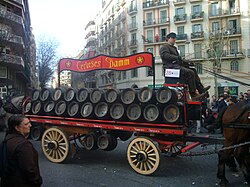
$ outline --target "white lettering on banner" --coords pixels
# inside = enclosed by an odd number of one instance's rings
[[[179,78],[180,76],[180,69],[165,69],[165,77],[172,77]]]

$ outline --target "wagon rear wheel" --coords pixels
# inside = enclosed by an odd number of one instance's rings
[[[42,137],[42,149],[44,154],[47,158],[50,161],[56,163],[60,163],[64,161],[67,157],[69,153],[69,142],[67,137],[63,131],[61,129],[57,128],[48,128],[44,133]]]
[[[130,165],[137,173],[144,175],[149,175],[153,173],[157,170],[158,167],[160,162],[160,158],[159,151],[153,141],[148,138],[144,137],[138,137],[131,141],[128,147],[127,152],[127,158]]]

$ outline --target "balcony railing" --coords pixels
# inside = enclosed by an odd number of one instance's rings
[[[15,35],[5,30],[0,30],[0,40],[4,40],[9,42],[16,43],[23,45],[24,44],[23,41],[22,37]]]
[[[219,59],[220,57],[227,58],[235,58],[244,57],[245,51],[246,50],[238,49],[231,49],[229,50],[223,50],[215,52],[208,52],[208,58],[216,58],[216,55]]]
[[[15,14],[6,10],[6,8],[4,6],[0,5],[0,17],[2,17],[9,20],[13,21],[19,24],[23,25],[23,19],[22,17]]]
[[[160,0],[159,2],[149,1],[143,3],[143,8],[149,8],[165,5],[169,5],[169,0]]]
[[[230,35],[241,34],[241,28],[239,27],[235,27],[233,28],[229,28],[226,32],[226,34]]]
[[[174,16],[174,20],[175,22],[179,22],[186,21],[187,15],[186,14],[182,14],[180,15],[176,15]]]
[[[2,53],[0,56],[0,61],[2,62],[15,64],[20,65],[23,67],[24,67],[24,63],[23,59],[19,56],[7,54]]]
[[[223,16],[228,16],[238,14],[240,14],[240,9],[238,8],[234,8],[229,10],[227,9],[222,9],[220,8],[216,10],[211,10],[209,14],[210,17]]]
[[[193,13],[191,16],[191,20],[198,19],[203,19],[204,17],[204,11],[203,11],[199,13]]]
[[[133,23],[129,24],[129,29],[128,27],[129,31],[136,30],[138,28],[138,24],[136,23]]]
[[[180,5],[181,3],[181,5],[186,3],[186,0],[174,0],[173,3],[175,6],[178,5]]]
[[[202,31],[200,32],[195,32],[191,33],[191,39],[204,38],[204,32]]]
[[[187,38],[187,34],[177,34],[176,37],[177,42],[179,40],[186,40]]]
[[[136,40],[131,40],[129,45],[130,47],[135,46],[137,46],[138,41]]]
[[[136,6],[132,6],[130,5],[128,9],[128,13],[129,15],[137,12],[137,7]]]
[[[169,21],[169,18],[165,17],[164,18],[152,19],[148,19],[145,21],[143,21],[143,25],[146,26],[151,26],[157,24],[162,24],[169,23],[170,19]]]

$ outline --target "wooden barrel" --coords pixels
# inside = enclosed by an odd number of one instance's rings
[[[67,112],[67,105],[65,101],[62,100],[60,101],[55,105],[55,109],[53,110],[55,110],[55,114],[58,116],[65,116]]]
[[[166,106],[163,110],[163,116],[164,120],[168,123],[177,123],[180,117],[180,111],[178,106],[174,104],[170,104]]]
[[[108,111],[108,104],[105,102],[101,102],[99,103],[94,107],[94,111],[95,115],[99,118],[103,118],[106,117],[107,119],[108,115],[107,117]]]
[[[40,98],[40,94],[41,90],[35,89],[32,91],[31,100],[34,101],[35,101],[39,99]]]
[[[102,95],[104,95],[103,90],[97,88],[92,90],[91,89],[89,97],[91,102],[93,103],[97,103],[101,102],[104,96]]]
[[[93,114],[93,108],[94,108],[92,103],[88,102],[84,103],[81,107],[81,112],[80,113],[83,118],[90,118]]]
[[[42,104],[40,100],[36,100],[38,101],[34,101],[32,104],[32,109],[31,107],[32,113],[32,114],[36,114],[35,115],[43,113],[42,112]]]
[[[115,120],[119,120],[123,118],[124,117],[125,109],[124,111],[124,106],[120,103],[114,103],[110,108],[110,116]]]
[[[116,89],[107,89],[104,93],[104,97],[106,102],[109,103],[113,103],[117,101],[118,99],[119,93],[118,95],[119,91]]]
[[[44,115],[53,115],[54,113],[55,102],[53,101],[49,101],[45,103],[44,106],[44,111],[46,114]]]
[[[85,88],[82,88],[78,90],[76,94],[76,100],[79,102],[83,102],[87,101],[89,96],[89,91],[90,93],[89,89]]]
[[[138,98],[138,100],[142,103],[147,103],[151,101],[153,97],[154,93],[154,92],[151,88],[147,87],[144,87],[140,89],[137,94]]]
[[[158,120],[160,114],[159,110],[157,106],[153,104],[150,104],[146,106],[143,111],[143,116],[145,120],[149,122],[153,122],[157,121],[157,118]]]
[[[64,100],[67,102],[73,101],[74,97],[75,99],[76,93],[77,91],[75,89],[71,88],[67,88],[65,93],[64,96]]]
[[[24,114],[32,114],[32,102],[33,101],[29,100],[25,102],[23,106],[23,110]]]
[[[64,97],[64,95],[66,91],[66,89],[62,87],[57,87],[59,88],[55,88],[55,90],[54,90],[52,99],[55,101],[58,101],[63,99]]]
[[[70,117],[73,117],[78,116],[79,108],[79,104],[77,102],[73,101],[74,102],[69,103],[67,108],[67,112]]]
[[[43,102],[48,100],[51,99],[53,93],[53,89],[49,88],[43,88],[40,93],[40,100]]]
[[[178,100],[178,95],[176,91],[172,89],[171,89],[168,87],[162,87],[156,91],[156,98],[158,102],[158,103],[162,104],[171,103],[176,103]]]
[[[137,104],[134,103],[134,104],[129,105],[126,110],[126,113],[129,120],[133,121],[138,120],[141,116],[141,112],[142,114],[141,109],[141,107]]]
[[[135,89],[131,88],[127,88],[123,90],[122,90],[120,95],[122,103],[127,104],[127,105],[132,103],[134,102],[136,97],[136,93]]]

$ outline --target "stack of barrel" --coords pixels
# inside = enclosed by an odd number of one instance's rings
[[[180,112],[181,107],[177,103],[178,99],[176,90],[168,87],[164,87],[154,90],[148,87],[139,88],[133,89],[134,88],[120,89],[88,89],[86,88],[78,89],[58,87],[54,89],[49,88],[45,88],[41,90],[33,90],[30,102],[26,103],[24,110],[26,114],[50,116],[59,116],[75,118],[98,119],[121,121],[131,121],[153,123],[180,123]]]

